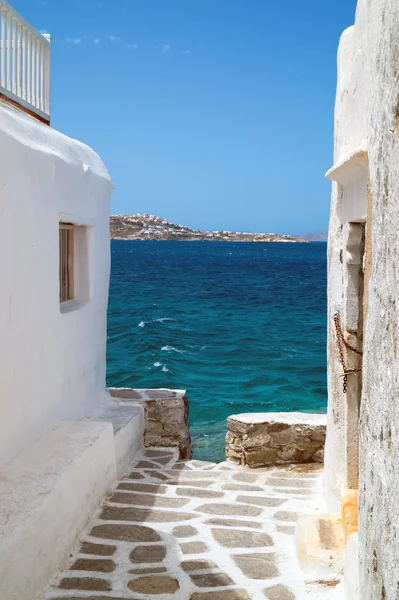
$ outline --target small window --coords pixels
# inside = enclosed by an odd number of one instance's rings
[[[75,298],[74,271],[74,256],[75,234],[75,228],[73,225],[65,223],[60,223],[59,230],[59,269],[60,291],[60,303],[70,301]]]

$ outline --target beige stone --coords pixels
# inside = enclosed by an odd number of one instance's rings
[[[180,588],[178,580],[168,576],[158,575],[148,575],[133,580],[129,582],[128,587],[131,591],[146,595],[152,595],[173,594]]]
[[[154,435],[161,435],[163,428],[162,424],[158,421],[147,420],[146,423],[146,433],[148,433]]]
[[[277,525],[276,528],[276,530],[280,533],[286,534],[289,535],[294,535],[295,533],[295,526],[288,526],[290,525],[285,526],[281,525]]]
[[[193,519],[195,515],[170,511],[166,512],[158,510],[134,508],[125,508],[109,506],[105,506],[100,516],[100,519],[114,521],[147,522],[159,523],[176,522],[189,520]]]
[[[226,548],[257,548],[271,546],[273,545],[273,541],[270,535],[260,532],[247,531],[223,529],[213,529],[212,534],[215,540],[222,546]]]
[[[173,529],[172,534],[177,538],[187,538],[192,537],[198,534],[198,530],[193,527],[189,526],[178,526]]]
[[[184,496],[190,498],[222,498],[225,494],[222,492],[216,491],[198,488],[178,488],[175,493],[179,496]]]
[[[249,505],[267,507],[277,507],[281,505],[286,502],[286,499],[277,498],[273,497],[248,496],[247,496],[237,496],[237,502],[241,502]]]
[[[143,575],[148,574],[156,574],[163,573],[167,572],[167,571],[166,567],[154,566],[148,566],[150,567],[133,568],[129,570],[129,574]]]
[[[90,543],[92,542],[82,542],[80,549],[80,553],[84,554],[88,554],[100,556],[113,556],[116,551],[116,546],[100,544]]]
[[[243,554],[233,556],[235,562],[247,578],[259,580],[273,578],[278,576],[279,572],[276,563],[274,554]]]
[[[79,558],[70,566],[71,570],[88,571],[94,571],[104,573],[109,573],[115,570],[115,564],[113,560],[101,559],[91,559]]]
[[[279,511],[275,513],[274,518],[277,520],[282,521],[286,521],[295,522],[302,516],[297,513],[286,511]]]
[[[139,483],[121,482],[117,487],[118,490],[124,490],[142,492],[146,492],[152,494],[163,494],[167,491],[167,487],[163,485],[152,484],[146,483]]]
[[[247,591],[243,590],[229,590],[225,591],[221,591],[203,592],[195,593],[191,596],[190,600],[251,600],[251,596]]]
[[[237,519],[217,518],[206,520],[205,524],[210,525],[226,527],[234,527],[232,528],[241,527],[260,529],[262,524],[256,522],[246,521],[241,520]]]
[[[242,484],[226,484],[222,486],[222,489],[228,491],[239,491],[244,492],[242,491],[253,492],[263,492],[264,490],[262,487],[258,486]]]
[[[245,462],[249,467],[254,467],[265,466],[275,464],[278,453],[277,449],[264,447],[260,448],[248,450],[244,452]]]
[[[103,579],[97,578],[68,577],[61,580],[58,587],[63,589],[74,590],[101,591],[111,591],[112,588],[109,582]]]
[[[188,542],[182,543],[180,544],[180,548],[183,554],[200,554],[208,551],[208,548],[205,543],[204,543],[200,541],[197,541],[193,542]]]
[[[201,560],[186,560],[181,563],[181,567],[184,571],[189,573],[196,571],[209,570],[217,568],[217,564],[211,560]]]
[[[234,585],[234,581],[232,580],[230,576],[224,573],[207,573],[205,574],[194,574],[190,575],[192,581],[197,587],[202,588],[224,587],[227,586]]]
[[[174,498],[158,497],[155,495],[137,494],[130,492],[115,492],[108,501],[120,504],[130,504],[138,506],[142,506],[162,508],[173,508],[177,509],[186,505],[190,501],[182,498]]]
[[[68,595],[68,596],[63,595],[62,597],[58,597],[56,598],[52,597],[52,600],[107,600],[132,600],[132,598],[121,597],[115,598],[115,596],[111,596],[113,597],[107,595],[95,596],[92,595],[88,596],[87,595],[83,596],[79,595],[80,596],[72,596]]]
[[[133,549],[130,555],[130,559],[132,563],[140,564],[141,563],[159,563],[163,561],[166,557],[167,551],[166,546],[158,545],[152,546],[139,546]]]
[[[225,516],[236,516],[240,517],[244,516],[256,517],[262,515],[262,510],[253,506],[246,506],[238,504],[224,504],[214,503],[212,504],[206,504],[202,505],[196,509],[198,512],[212,515]]]
[[[264,590],[264,594],[268,600],[295,600],[295,595],[287,586],[283,585],[277,585],[272,587],[271,587]]]
[[[95,526],[91,531],[89,535],[93,537],[137,543],[138,542],[157,542],[161,541],[161,538],[157,532],[152,529],[147,527],[129,524],[108,524],[104,525]]]

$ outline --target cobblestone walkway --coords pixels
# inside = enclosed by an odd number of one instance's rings
[[[337,599],[337,590],[306,581],[295,557],[294,538],[295,521],[300,513],[311,513],[319,508],[320,470],[265,469],[253,471],[223,463],[219,465],[197,461],[180,462],[170,450],[148,450],[140,459],[127,477],[123,478],[91,524],[76,553],[71,559],[69,570],[61,573],[45,596],[46,600],[133,600],[290,600]]]

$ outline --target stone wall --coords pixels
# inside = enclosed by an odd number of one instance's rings
[[[122,388],[110,388],[109,391],[112,396],[124,401],[140,404],[144,407],[145,428],[143,439],[143,443],[146,448],[153,447],[179,447],[180,459],[191,459],[192,453],[190,431],[188,421],[188,400],[185,391],[178,390],[156,389],[151,390]]]
[[[228,418],[228,432],[226,438],[226,456],[229,461],[252,468],[269,466],[275,464],[286,464],[319,463],[323,462],[326,431],[326,415],[291,413],[256,413],[235,415]]]

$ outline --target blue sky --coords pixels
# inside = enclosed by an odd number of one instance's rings
[[[12,0],[13,5],[37,28],[52,34],[52,126],[91,145],[105,161],[116,187],[111,208],[113,213],[149,212],[195,228],[298,233],[327,230],[331,187],[323,175],[331,165],[333,145],[333,113],[336,79],[336,51],[341,32],[354,22],[355,0],[167,0]]]

